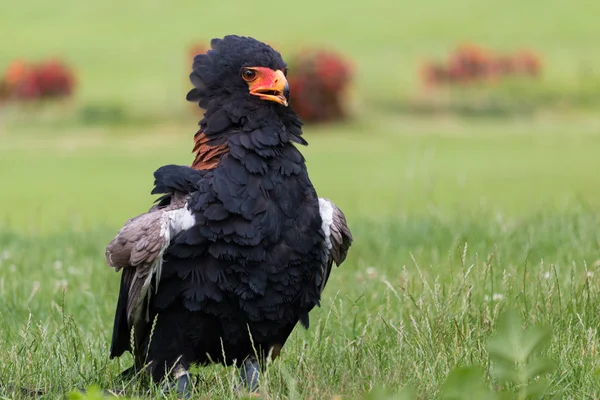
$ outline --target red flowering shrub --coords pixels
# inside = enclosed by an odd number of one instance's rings
[[[50,60],[45,62],[38,64],[36,70],[38,84],[42,97],[65,97],[71,95],[74,87],[75,81],[74,74],[71,69],[66,66],[58,60]]]
[[[23,100],[31,100],[36,99],[66,97],[72,94],[74,88],[75,82],[73,71],[58,60],[49,60],[35,64],[32,64],[22,60],[15,60],[10,64],[5,72],[4,79],[7,97]]]
[[[290,72],[288,76],[291,97],[290,102],[294,109],[304,122],[320,122],[337,120],[346,117],[345,100],[346,91],[352,79],[353,72],[350,63],[339,54],[325,50],[316,50],[312,51],[305,51],[294,57],[290,63]]]
[[[428,86],[436,86],[444,84],[462,84],[477,83],[483,81],[495,81],[510,76],[537,76],[541,72],[542,64],[538,55],[531,51],[524,50],[511,55],[496,54],[490,50],[475,45],[461,45],[453,52],[444,63],[428,62],[423,65],[421,72],[423,82]]]
[[[23,60],[14,60],[8,67],[5,73],[5,81],[7,86],[8,96],[23,99],[28,99],[38,97],[39,93],[34,70],[32,66]]]
[[[8,86],[5,80],[6,79],[0,79],[0,100],[3,100],[7,98],[9,93],[8,92]]]

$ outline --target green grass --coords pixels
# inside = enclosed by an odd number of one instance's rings
[[[416,90],[415,78],[419,57],[443,55],[461,40],[473,41],[503,49],[530,46],[542,52],[547,67],[542,81],[554,88],[568,87],[583,66],[600,67],[597,49],[600,25],[594,23],[600,3],[588,0],[575,6],[564,0],[522,2],[432,1],[418,3],[383,1],[330,3],[309,0],[294,4],[270,1],[205,3],[182,1],[169,5],[159,2],[80,2],[63,0],[51,3],[0,2],[0,36],[4,38],[0,66],[16,57],[62,54],[77,67],[81,84],[73,103],[40,109],[15,107],[0,109],[0,330],[0,398],[23,398],[5,385],[41,389],[47,398],[61,398],[75,387],[125,388],[130,395],[142,387],[140,381],[121,382],[116,377],[132,360],[107,360],[119,276],[104,264],[103,249],[125,220],[149,208],[153,170],[166,163],[188,164],[196,119],[185,102],[187,63],[184,52],[191,42],[232,32],[248,34],[276,43],[288,54],[305,44],[330,44],[354,59],[357,65],[356,118],[344,124],[305,128],[310,145],[303,150],[318,193],[331,198],[345,211],[356,240],[347,262],[332,275],[321,308],[311,314],[311,330],[296,329],[280,357],[271,367],[263,392],[266,398],[359,398],[376,386],[395,391],[410,385],[422,399],[440,398],[443,383],[455,366],[482,365],[489,387],[498,387],[487,348],[503,309],[516,309],[526,323],[550,326],[553,336],[542,353],[557,363],[557,369],[546,376],[549,384],[546,398],[600,399],[599,315],[600,261],[598,161],[600,118],[577,110],[515,118],[469,118],[398,115],[394,105]],[[231,398],[235,371],[217,366],[196,371],[198,398]],[[126,116],[122,124],[82,125],[79,111],[96,106],[121,107]],[[164,398],[159,387],[152,387],[153,398]]]
[[[416,387],[423,398],[434,398],[451,368],[463,365],[488,365],[485,342],[493,331],[500,310],[516,307],[529,322],[549,324],[554,335],[545,355],[558,363],[558,370],[550,376],[550,393],[564,391],[565,398],[595,398],[600,394],[597,326],[600,265],[596,228],[600,220],[589,210],[573,205],[566,212],[534,215],[511,221],[484,213],[464,218],[447,215],[403,218],[385,223],[351,220],[357,240],[348,264],[336,271],[325,293],[323,307],[313,313],[311,330],[296,329],[286,347],[283,356],[271,367],[265,392],[271,397],[297,395],[301,398],[330,398],[336,394],[351,398],[380,384],[395,389],[407,384]],[[65,231],[45,236],[7,232],[0,238],[4,251],[1,264],[0,297],[3,301],[0,376],[22,386],[49,390],[54,397],[71,388],[95,384],[103,388],[121,388],[124,384],[114,379],[127,363],[106,360],[118,276],[102,263],[101,246],[109,240],[114,230],[101,228],[82,231]],[[200,371],[197,390],[204,398],[227,396],[231,389],[232,371],[220,367]]]

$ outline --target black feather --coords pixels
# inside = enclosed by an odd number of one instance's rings
[[[197,189],[198,183],[203,177],[205,173],[204,171],[198,171],[186,166],[172,165],[166,165],[156,170],[154,174],[154,188],[150,194],[170,193],[176,191],[187,193],[193,192]]]

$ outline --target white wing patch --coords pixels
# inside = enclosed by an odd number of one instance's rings
[[[333,208],[331,203],[327,200],[323,198],[319,198],[319,211],[321,216],[322,222],[322,230],[325,236],[325,240],[327,249],[331,250],[332,246],[331,239],[331,225],[333,221]]]
[[[178,209],[167,212],[169,220],[169,224],[172,236],[182,231],[189,229],[194,226],[196,222],[194,214],[188,209],[188,204],[186,203],[183,207]]]
[[[163,256],[164,251],[168,248],[172,237],[185,230],[189,229],[194,226],[196,222],[194,214],[188,209],[188,202],[183,207],[173,210],[165,212],[161,220],[161,230],[160,234],[164,239],[164,245],[161,249],[157,258],[151,266],[153,273],[149,274],[147,280],[144,284],[145,287],[149,285],[153,274],[156,274],[156,285],[155,292],[157,294],[162,272]]]

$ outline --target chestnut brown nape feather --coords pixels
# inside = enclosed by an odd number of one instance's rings
[[[191,166],[193,169],[200,170],[209,170],[217,167],[222,155],[226,154],[229,150],[226,144],[216,145],[216,146],[209,144],[209,138],[200,130],[194,135],[194,147],[192,152],[195,153],[195,158]]]

